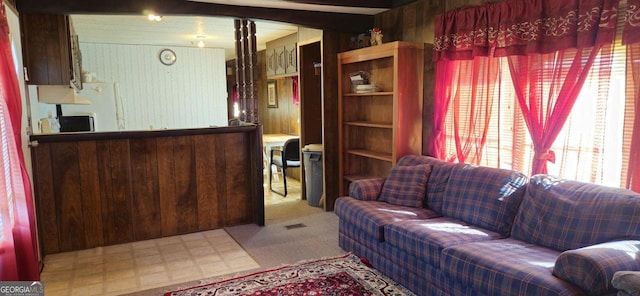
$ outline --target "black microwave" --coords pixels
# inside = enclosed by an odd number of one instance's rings
[[[95,131],[94,120],[93,116],[61,116],[59,119],[60,128],[60,132],[84,132]]]

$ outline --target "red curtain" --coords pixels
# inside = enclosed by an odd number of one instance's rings
[[[627,44],[627,100],[628,109],[627,113],[631,118],[630,122],[634,122],[629,127],[625,127],[625,136],[631,134],[629,146],[627,150],[629,153],[629,162],[626,183],[627,188],[640,193],[640,111],[640,81],[640,0],[628,0],[625,13],[623,37],[623,44]]]
[[[553,151],[549,150],[565,123],[579,94],[583,84],[596,57],[600,50],[601,46],[595,46],[583,50],[569,49],[559,50],[554,53],[544,54],[533,54],[525,56],[508,56],[509,65],[517,99],[534,145],[535,154],[531,174],[547,174],[547,161],[555,162],[555,155]]]
[[[445,119],[453,92],[451,88],[452,82],[455,73],[457,73],[458,63],[455,61],[442,60],[437,62],[435,68],[436,76],[435,74],[434,104],[433,113],[431,116],[433,123],[432,132],[426,148],[426,154],[440,159],[445,159],[445,152],[446,134],[444,129],[445,123]]]
[[[18,81],[13,59],[8,23],[4,3],[0,1],[1,12],[0,22],[0,95],[3,99],[2,114],[2,135],[8,147],[4,152],[8,154],[9,168],[9,176],[2,174],[7,188],[2,188],[0,203],[2,230],[0,237],[0,281],[21,280],[39,280],[39,275],[34,210],[31,188],[24,160],[21,137],[22,105]]]
[[[299,105],[300,101],[299,96],[299,81],[298,76],[294,76],[293,78],[292,76],[292,89],[293,105]]]
[[[632,123],[630,127],[625,127],[625,131],[629,130],[631,135],[629,154],[629,162],[626,183],[626,187],[636,192],[640,192],[640,109],[640,42],[628,45],[627,46],[627,97],[628,109],[632,112],[627,112],[632,118],[628,121]]]
[[[450,117],[453,124],[449,125],[454,129],[449,134],[453,134],[455,146],[455,152],[447,156],[447,160],[465,163],[480,164],[486,142],[495,101],[499,101],[501,95],[499,91],[500,87],[499,78],[500,62],[498,58],[484,57],[477,57],[472,60],[455,61],[457,74],[451,82],[451,88],[456,90],[449,106]]]
[[[500,80],[500,62],[499,58],[477,57],[471,60],[444,60],[436,63],[435,105],[433,116],[434,126],[427,149],[428,154],[438,158],[456,162],[480,164],[483,156],[483,150],[486,143],[495,102],[501,97]],[[450,143],[448,148],[446,143]]]

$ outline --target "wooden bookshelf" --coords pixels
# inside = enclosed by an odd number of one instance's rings
[[[347,195],[350,182],[361,179],[383,177],[387,176],[391,167],[395,165],[397,160],[406,154],[420,154],[422,146],[422,120],[424,44],[397,41],[375,46],[345,52],[338,54],[339,122],[339,161],[340,195]],[[370,83],[377,86],[377,91],[366,93],[353,93],[350,74],[363,70],[369,74]]]

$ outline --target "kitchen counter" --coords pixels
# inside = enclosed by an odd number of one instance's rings
[[[133,131],[94,132],[66,132],[46,134],[35,134],[30,136],[30,141],[47,142],[83,141],[88,140],[120,139],[135,138],[168,137],[193,135],[216,134],[243,132],[248,132],[255,131],[256,125],[247,125],[245,126],[234,126],[218,127],[202,128],[180,129],[147,130]]]
[[[145,131],[67,133],[32,135],[32,157],[37,217],[42,253],[49,254],[130,242],[251,223],[264,225],[264,200],[262,184],[262,125],[247,126]]]

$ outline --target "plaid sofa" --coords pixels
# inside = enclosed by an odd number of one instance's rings
[[[424,207],[410,207],[378,200],[386,179],[370,179],[351,183],[349,196],[339,198],[334,207],[339,219],[339,244],[344,249],[366,258],[376,268],[419,295],[616,295],[611,283],[614,272],[621,270],[640,270],[640,195],[626,190],[555,178],[548,175],[537,175],[530,178],[515,171],[444,162],[431,157],[410,155],[399,160],[397,166],[430,165],[429,178],[425,181]]]

